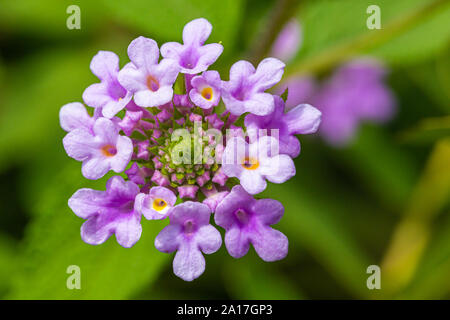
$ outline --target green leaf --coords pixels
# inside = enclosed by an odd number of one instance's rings
[[[335,151],[335,155],[344,162],[345,166],[351,167],[361,181],[383,201],[383,203],[395,209],[402,209],[404,203],[408,198],[410,194],[412,186],[418,173],[418,165],[416,159],[378,127],[366,125],[361,128],[355,140],[347,149]]]
[[[287,86],[285,90],[281,95],[281,97],[284,102],[286,102],[288,97],[288,88]]]
[[[398,65],[406,65],[423,60],[444,49],[447,44],[450,33],[448,22],[450,15],[450,3],[444,0],[399,0],[395,2],[387,0],[349,0],[337,1],[324,0],[311,2],[301,10],[299,16],[304,32],[304,40],[302,49],[298,58],[287,70],[290,75],[304,73],[324,72],[349,59],[353,58],[357,55],[367,54],[384,59],[387,63]],[[369,16],[366,12],[368,5],[376,5],[380,6],[382,28],[378,30],[369,30],[366,25],[366,20]],[[326,16],[327,23],[322,22]],[[433,33],[433,37],[428,36]]]
[[[412,193],[403,219],[394,232],[383,261],[382,267],[387,289],[394,293],[406,286],[411,280],[418,264],[421,260],[424,250],[428,244],[429,239],[432,234],[430,225],[433,220],[449,202],[450,198],[450,139],[445,139],[440,141],[436,144],[423,172]]]
[[[399,137],[402,141],[409,143],[413,143],[428,144],[434,143],[443,138],[450,137],[450,116],[445,117],[422,119],[415,127],[401,133]]]
[[[304,299],[304,296],[292,282],[285,276],[281,273],[277,272],[276,267],[272,264],[268,264],[262,261],[252,253],[252,258],[246,256],[246,259],[234,260],[226,259],[227,263],[225,277],[225,281],[226,287],[230,293],[232,299],[269,300],[281,300],[286,299],[293,300]]]
[[[67,0],[42,0],[38,1],[30,0],[22,0],[20,1],[4,1],[0,2],[0,28],[5,32],[14,33],[18,33],[37,36],[75,38],[91,33],[97,29],[107,18],[107,12],[99,1],[77,0],[78,1]],[[72,5],[76,5],[80,7],[81,28],[71,30],[67,28],[66,21],[71,14],[66,13],[67,8]],[[34,41],[31,37],[30,41]]]
[[[11,239],[5,236],[0,234],[0,298],[9,290],[11,281],[11,276],[14,272],[18,266],[17,261],[17,254],[16,250],[17,244]]]
[[[427,95],[444,113],[450,113],[450,59],[448,58],[450,54],[450,46],[437,57],[436,58],[419,65],[410,67],[406,69],[408,75]]]
[[[78,48],[64,49],[56,48],[33,55],[15,64],[9,65],[4,74],[8,81],[5,85],[5,94],[2,98],[2,107],[0,111],[0,147],[2,151],[0,155],[0,169],[15,161],[32,161],[48,145],[54,145],[57,140],[59,152],[63,150],[61,140],[65,133],[59,126],[59,109],[66,103],[77,101],[82,101],[82,94],[86,87],[91,84],[99,81],[91,72],[89,68],[90,60],[100,50],[116,50],[120,57],[125,54],[126,42],[119,36],[114,39],[115,43],[103,42],[97,43],[94,48]],[[122,48],[122,52],[115,48]]]
[[[19,253],[19,266],[13,278],[11,290],[7,298],[12,299],[124,299],[130,297],[144,286],[148,285],[154,280],[169,257],[157,251],[153,245],[155,236],[162,229],[164,222],[150,222],[143,219],[143,233],[139,242],[131,248],[126,249],[118,245],[113,236],[100,246],[92,246],[85,243],[81,240],[79,232],[83,220],[75,216],[67,206],[67,199],[80,187],[85,187],[89,185],[81,176],[79,163],[73,163],[49,180],[40,194],[40,203],[32,209],[36,211],[32,221],[27,230],[23,245]],[[78,265],[81,270],[81,290],[69,290],[66,286],[66,281],[69,276],[66,272],[69,265]],[[92,182],[89,186],[104,191],[104,180]]]
[[[293,180],[281,185],[272,184],[268,187],[270,191],[266,191],[262,194],[280,201],[285,208],[285,214],[279,226],[273,226],[286,234],[291,241],[290,250],[298,250],[298,244],[306,248],[328,271],[341,285],[349,290],[356,296],[368,296],[369,293],[366,286],[366,269],[370,264],[368,258],[349,233],[343,223],[335,218],[338,212],[344,210],[342,202],[340,206],[335,200],[337,195],[328,192],[323,187],[320,197],[310,193],[310,186],[298,184],[294,185]]]
[[[423,258],[417,268],[416,274],[409,285],[398,295],[399,299],[446,299],[445,295],[450,292],[450,218],[450,212],[448,212],[445,219],[442,224],[436,225],[433,231],[433,237],[428,249],[425,253]]]
[[[242,0],[229,0],[215,1],[193,0],[167,0],[163,1],[153,0],[130,0],[125,2],[121,1],[114,1],[104,0],[104,4],[110,9],[113,16],[119,23],[128,25],[145,36],[155,37],[172,41],[181,41],[182,30],[184,25],[191,20],[202,17],[207,19],[213,24],[213,30],[209,42],[215,42],[222,41],[227,50],[233,46],[233,40],[239,31],[238,25],[242,16]]]

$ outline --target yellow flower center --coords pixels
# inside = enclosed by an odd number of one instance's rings
[[[257,159],[256,158],[246,157],[243,162],[241,166],[248,170],[254,170],[258,168],[259,167],[259,163]]]
[[[157,199],[154,199],[152,206],[154,210],[159,211],[163,210],[167,205],[167,204],[164,200],[160,198],[155,198]]]
[[[108,144],[108,145],[103,146],[101,149],[102,154],[107,157],[111,157],[115,155],[116,155],[117,151],[116,147]]]
[[[211,101],[213,97],[213,91],[211,87],[206,87],[202,89],[201,94],[203,98],[209,101]]]
[[[157,91],[159,88],[159,84],[158,80],[154,77],[150,75],[147,78],[147,85],[148,89],[152,91],[153,92]]]

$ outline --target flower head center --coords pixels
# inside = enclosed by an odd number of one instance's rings
[[[111,157],[115,155],[116,155],[117,151],[116,147],[112,145],[109,144],[104,146],[101,149],[102,154],[107,157]]]
[[[157,198],[153,200],[152,207],[154,210],[159,211],[163,210],[167,205],[167,204],[164,200],[160,198]]]
[[[193,221],[189,220],[184,223],[184,232],[188,234],[194,233],[193,232],[195,228],[195,225]]]
[[[242,163],[242,167],[247,170],[254,170],[258,168],[259,166],[259,161],[255,158],[249,157],[244,158],[244,159]]]
[[[148,89],[152,91],[153,92],[157,91],[159,88],[160,87],[159,82],[156,78],[151,75],[150,74],[147,78],[147,85]]]
[[[201,94],[203,98],[209,101],[211,101],[213,97],[213,91],[211,87],[206,87],[201,90]]]
[[[244,210],[240,209],[238,209],[235,213],[235,215],[237,219],[239,222],[240,223],[244,225],[248,223],[249,221],[249,215]]]

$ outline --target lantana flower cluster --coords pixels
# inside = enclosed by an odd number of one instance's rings
[[[128,48],[129,63],[120,68],[118,56],[112,52],[101,51],[92,58],[90,68],[100,81],[88,87],[83,94],[85,104],[94,109],[90,113],[81,102],[68,103],[60,109],[60,124],[67,133],[62,142],[68,155],[81,163],[81,174],[88,179],[100,179],[110,171],[117,173],[107,181],[105,192],[84,188],[75,192],[68,203],[75,214],[85,220],[81,228],[81,237],[87,244],[100,245],[114,233],[118,243],[125,248],[131,247],[140,239],[142,231],[142,216],[149,221],[166,219],[170,222],[155,238],[155,249],[168,253],[176,252],[173,262],[174,274],[189,282],[200,276],[205,270],[204,254],[215,253],[222,246],[222,236],[216,226],[225,229],[224,243],[231,257],[240,258],[247,253],[251,243],[262,260],[275,261],[284,258],[288,251],[288,239],[283,233],[271,227],[281,219],[285,210],[279,201],[271,199],[259,199],[254,196],[267,188],[267,182],[282,183],[295,175],[294,157],[300,154],[300,144],[295,135],[314,133],[319,127],[321,112],[309,105],[299,105],[286,112],[284,99],[266,91],[279,82],[284,72],[284,63],[274,58],[265,58],[256,68],[248,61],[238,61],[231,67],[228,81],[222,80],[219,72],[208,69],[222,54],[223,46],[218,43],[205,44],[212,30],[212,25],[202,17],[186,24],[183,31],[183,43],[169,42],[159,47],[153,39],[139,37],[131,42]]]

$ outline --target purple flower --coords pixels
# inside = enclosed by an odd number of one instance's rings
[[[114,176],[108,180],[106,187],[106,191],[100,191],[84,188],[77,191],[69,200],[68,205],[78,217],[88,220],[81,226],[81,236],[84,241],[89,244],[96,245],[103,243],[114,233],[119,244],[126,248],[132,247],[140,238],[142,230],[140,222],[141,218],[140,214],[134,210],[134,201],[136,196],[139,192],[139,187],[131,181],[125,181],[121,176]]]
[[[350,142],[355,135],[359,125],[364,121],[371,121],[377,123],[382,123],[391,119],[395,112],[395,98],[384,82],[387,72],[385,68],[375,60],[367,59],[359,59],[350,62],[340,68],[326,81],[319,86],[312,77],[294,78],[288,81],[287,86],[289,90],[286,106],[289,108],[300,103],[310,103],[317,107],[322,113],[322,119],[319,131],[320,135],[330,144],[336,146],[342,146]],[[286,87],[278,89],[277,93],[281,94]]]
[[[252,143],[248,144],[244,139],[237,137],[228,141],[222,159],[222,167],[223,173],[229,177],[237,177],[240,181],[240,183],[246,191],[252,194],[256,194],[261,192],[267,187],[266,179],[274,183],[282,183],[294,176],[296,172],[294,162],[288,155],[282,154],[278,154],[278,142],[274,137],[268,136],[264,136]]]
[[[279,141],[279,153],[286,154],[293,158],[297,157],[300,152],[300,144],[295,134],[308,134],[315,133],[319,126],[321,119],[321,112],[312,106],[307,104],[301,104],[293,108],[286,113],[284,101],[279,96],[274,96],[275,104],[275,110],[270,114],[266,116],[258,116],[250,114],[245,117],[245,124],[249,136],[254,138],[258,136],[261,130],[266,129],[270,135],[270,130],[277,130]]]
[[[175,205],[176,197],[174,193],[170,190],[164,187],[158,186],[151,188],[148,194],[141,193],[137,195],[135,205],[135,210],[140,213],[143,214],[146,219],[151,220],[156,220],[163,219],[167,217],[171,208]]]
[[[61,127],[67,132],[69,132],[79,128],[83,128],[87,130],[91,130],[94,123],[95,119],[88,114],[84,105],[78,102],[74,102],[66,104],[62,107],[59,114]]]
[[[207,205],[208,205],[212,212],[215,212],[215,210],[217,206],[225,197],[225,196],[229,194],[229,189],[225,187],[221,187],[217,188],[214,187],[210,190],[204,189],[202,190],[206,197],[204,201],[202,202]]]
[[[220,101],[220,93],[221,83],[220,74],[216,71],[206,71],[200,76],[194,77],[191,81],[192,88],[189,93],[189,96],[193,103],[203,109],[209,109],[214,106],[218,105]]]
[[[104,118],[98,118],[95,122],[91,132],[81,127],[70,132],[64,137],[63,142],[64,147],[68,155],[76,160],[83,162],[82,167],[82,175],[88,179],[98,179],[104,176],[110,169],[118,173],[124,171],[132,156],[133,148],[131,139],[125,136],[119,135],[119,128],[111,120]]]
[[[342,145],[350,141],[354,135],[360,122],[364,120],[368,120],[379,123],[385,122],[393,116],[395,109],[395,102],[391,91],[383,82],[386,75],[386,71],[380,64],[373,60],[362,59],[353,61],[339,68],[314,97],[312,102],[323,112],[323,120],[320,131],[321,134],[326,141],[333,145]]]
[[[296,19],[292,19],[287,23],[279,34],[272,47],[271,55],[279,59],[284,61],[288,61],[292,59],[297,53],[300,47],[302,38],[300,25]]]
[[[139,37],[130,43],[128,50],[129,57],[132,63],[127,64],[119,73],[118,78],[121,85],[134,94],[134,100],[136,104],[142,107],[150,107],[163,105],[171,101],[173,96],[173,90],[172,86],[176,79],[179,71],[179,67],[172,60],[164,59],[158,64],[159,56],[159,51],[157,43],[154,40],[143,37]]]
[[[104,117],[111,118],[124,108],[129,103],[133,95],[120,85],[117,78],[119,71],[119,58],[115,53],[107,51],[99,51],[93,58],[90,65],[91,70],[102,82],[93,84],[86,89],[83,94],[83,99],[88,106],[101,109]]]
[[[128,180],[130,180],[139,185],[143,185],[146,184],[146,179],[151,177],[152,176],[154,171],[151,169],[147,167],[140,167],[137,163],[133,163],[129,169],[125,170],[125,174],[127,174]]]
[[[276,93],[281,96],[288,87],[288,96],[286,102],[286,110],[287,110],[300,104],[306,103],[311,104],[312,100],[313,94],[317,91],[318,85],[313,77],[307,76],[300,77],[296,77],[288,80],[285,85],[281,86],[277,88]]]
[[[235,258],[239,258],[245,255],[249,249],[250,243],[253,245],[258,255],[265,261],[274,261],[282,259],[287,255],[288,249],[288,239],[283,233],[270,227],[270,226],[279,222],[284,213],[284,209],[280,202],[272,199],[266,199],[256,200],[244,190],[241,186],[237,185],[231,191],[216,208],[215,219],[216,224],[222,227],[226,230],[225,237],[225,244],[229,254]]]
[[[205,260],[201,252],[208,254],[214,253],[220,248],[222,241],[221,236],[218,230],[209,224],[210,216],[210,210],[208,206],[201,203],[188,201],[174,207],[171,211],[170,216],[170,224],[159,233],[155,240],[155,246],[159,251],[169,253],[177,250],[173,263],[174,274],[186,281],[191,281],[199,277],[205,271]]]
[[[161,54],[164,58],[173,60],[179,65],[182,73],[195,74],[205,71],[210,65],[214,63],[221,54],[223,50],[223,45],[215,43],[204,45],[212,30],[212,25],[205,18],[198,18],[186,24],[183,30],[183,44],[172,42],[165,43],[161,48]]]
[[[274,110],[274,101],[272,95],[263,91],[265,91],[280,81],[284,71],[285,64],[279,60],[274,58],[265,58],[258,66],[256,70],[251,63],[243,60],[235,63],[230,70],[230,78],[229,82],[223,81],[222,86],[222,98],[228,111],[234,115],[239,115],[248,112],[258,115],[266,115],[270,113]]]

